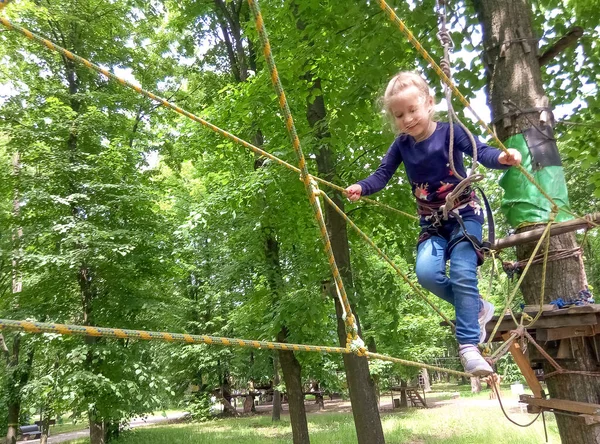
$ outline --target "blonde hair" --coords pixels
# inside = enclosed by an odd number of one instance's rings
[[[430,87],[424,78],[416,72],[408,71],[401,71],[392,78],[388,83],[384,93],[380,100],[384,112],[391,124],[393,129],[398,133],[398,129],[395,124],[395,120],[390,108],[390,104],[395,96],[405,89],[411,86],[415,86],[419,91],[423,99],[426,100],[431,97]],[[434,111],[432,107],[431,118],[434,119]]]

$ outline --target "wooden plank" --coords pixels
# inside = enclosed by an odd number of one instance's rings
[[[589,304],[591,305],[576,306],[570,307],[568,310],[568,314],[592,313],[596,313],[600,312],[600,304]]]
[[[536,329],[536,341],[542,342],[553,341],[568,338],[575,337],[594,336],[600,333],[600,329],[598,325],[584,325],[584,326],[552,328],[548,329]]]
[[[567,314],[577,314],[596,313],[600,313],[600,304],[591,304],[579,306],[572,306],[563,308],[559,308],[553,304],[543,304],[542,316],[559,316]],[[524,305],[523,312],[531,315],[532,313],[537,314],[540,306],[537,303],[532,305]],[[516,316],[520,316],[520,312],[514,315]]]
[[[514,234],[496,241],[493,246],[493,249],[497,251],[513,246],[535,241],[539,239],[545,230],[544,226],[525,232]],[[550,233],[552,236],[584,228],[592,228],[592,224],[585,220],[577,219],[573,220],[554,224],[550,229]],[[590,220],[594,222],[600,222],[600,211],[586,216]]]
[[[559,399],[545,399],[534,397],[530,395],[520,395],[520,401],[529,405],[550,409],[582,414],[596,416],[600,415],[600,404],[595,404]]]
[[[537,305],[526,305],[523,309],[524,312],[529,313],[537,313],[539,310],[539,304]],[[555,310],[557,309],[557,306],[553,304],[544,304],[542,310],[544,314]]]
[[[538,319],[535,324],[535,328],[551,328],[575,326],[590,325],[594,325],[598,324],[598,313],[587,313],[585,314],[579,314],[567,315],[558,317],[554,316],[543,316]],[[504,318],[499,327],[499,332],[506,332],[516,328],[515,324],[510,315],[504,316]],[[489,322],[486,326],[486,330],[488,334],[492,332],[497,320],[497,316],[496,319]],[[521,315],[518,314],[516,316],[518,320]]]
[[[600,304],[589,304],[591,305],[574,306],[558,309],[551,311],[543,313],[543,316],[555,316],[566,315],[564,314],[570,315],[590,313],[596,313],[600,312]]]
[[[513,341],[509,349],[509,350],[512,355],[515,362],[520,369],[528,385],[536,398],[541,398],[544,396],[542,388],[533,370],[530,365],[528,360],[523,353],[521,348],[517,341]],[[511,336],[506,332],[503,336],[505,342]]]
[[[427,408],[427,406],[424,400],[418,392],[419,391],[415,391],[417,390],[413,391],[414,395],[416,395],[416,397],[420,403],[421,403],[423,407]]]

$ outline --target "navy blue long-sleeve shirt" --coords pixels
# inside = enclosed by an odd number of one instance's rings
[[[380,165],[375,172],[365,179],[358,182],[362,189],[362,195],[366,196],[374,193],[384,188],[398,168],[400,164],[404,163],[406,172],[416,199],[428,205],[435,204],[443,205],[447,194],[460,182],[460,178],[455,177],[450,167],[449,158],[450,124],[446,122],[437,122],[436,128],[432,135],[423,141],[418,142],[411,136],[403,134],[396,138],[383,158]],[[463,152],[472,157],[473,151],[471,142],[465,131],[458,125],[454,125],[454,145],[453,156],[455,169],[462,177],[466,177],[466,171],[463,161]],[[477,149],[477,161],[486,167],[494,169],[506,169],[510,166],[501,164],[498,159],[501,153],[498,149],[491,147],[475,138]],[[456,208],[462,217],[474,218],[483,223],[483,215],[479,203],[476,199]],[[428,224],[430,217],[421,216],[421,225]]]

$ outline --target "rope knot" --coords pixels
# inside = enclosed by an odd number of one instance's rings
[[[357,336],[357,337],[348,343],[348,348],[355,354],[359,356],[365,356],[366,354],[366,350],[364,342],[361,338]]]
[[[510,335],[515,335],[519,338],[522,338],[524,335],[524,333],[526,330],[524,325],[518,325],[516,329],[509,331]]]
[[[444,29],[441,29],[436,35],[441,44],[445,47],[450,50],[454,49],[454,43],[448,31]]]
[[[442,71],[446,76],[446,77],[451,78],[451,70],[450,63],[444,58],[440,60],[439,65]]]

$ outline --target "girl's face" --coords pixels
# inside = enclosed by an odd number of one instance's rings
[[[431,125],[433,122],[431,118],[434,104],[433,99],[430,95],[424,96],[422,92],[414,85],[410,85],[397,93],[390,101],[389,109],[394,117],[395,124],[400,131],[413,137],[418,141],[428,137],[431,129]]]

